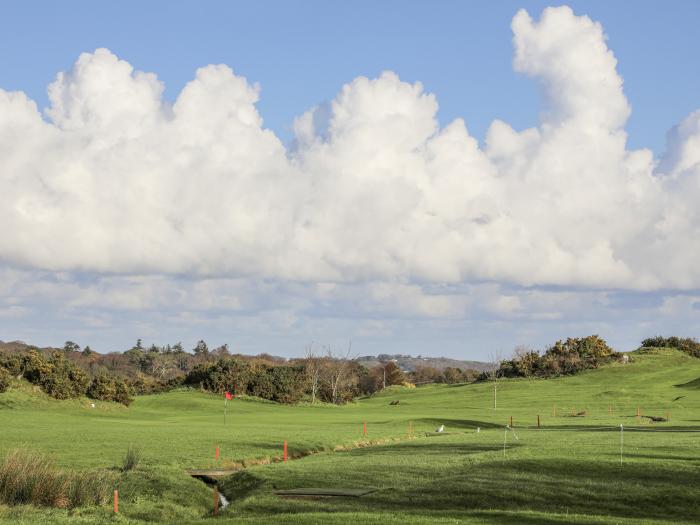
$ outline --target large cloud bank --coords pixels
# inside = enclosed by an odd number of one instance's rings
[[[699,289],[700,112],[690,115],[669,134],[668,153],[657,162],[649,150],[628,151],[624,127],[630,113],[613,53],[607,48],[602,26],[563,7],[546,9],[537,22],[522,10],[513,18],[514,68],[538,82],[544,96],[539,126],[519,132],[500,120],[492,123],[482,148],[461,119],[439,128],[436,97],[388,72],[375,79],[360,77],[345,85],[331,103],[312,109],[294,121],[295,144],[288,148],[264,124],[255,106],[260,90],[224,65],[203,66],[171,105],[162,99],[163,86],[154,74],[136,71],[105,48],[81,55],[70,71],[59,74],[49,88],[50,105],[43,114],[22,92],[0,92],[0,261],[9,266],[53,271],[119,274],[170,274],[306,282],[346,283],[376,281],[457,285],[473,281],[496,281],[517,284],[632,289]]]

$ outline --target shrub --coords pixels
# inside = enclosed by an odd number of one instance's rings
[[[600,365],[615,360],[621,355],[613,350],[603,339],[596,335],[582,338],[570,338],[558,341],[553,345],[541,356],[537,352],[525,349],[517,353],[513,359],[502,361],[499,368],[499,375],[505,377],[548,377],[575,374],[585,369],[596,368]],[[488,373],[481,373],[480,380],[488,379]]]
[[[191,371],[189,372],[185,381],[188,384],[200,386],[203,389],[221,394],[226,391],[238,393],[247,391],[250,374],[250,366],[247,362],[234,358],[222,358],[213,363],[206,363],[198,365]]]
[[[91,382],[87,390],[87,395],[92,398],[97,400],[118,402],[128,406],[132,401],[129,387],[124,380],[115,376],[104,374],[99,374]]]
[[[108,473],[76,473],[59,470],[52,461],[43,455],[25,450],[14,450],[7,453],[0,463],[0,502],[9,505],[29,504],[64,508],[87,504],[102,504],[107,500],[113,481]]]
[[[6,369],[11,375],[16,377],[21,375],[24,371],[23,366],[23,359],[22,355],[18,354],[8,354],[4,355],[0,355],[0,368]]]
[[[694,357],[700,358],[700,343],[693,338],[681,338],[673,336],[667,338],[660,336],[644,339],[641,344],[642,347],[674,348],[686,353]]]
[[[1,393],[5,392],[8,388],[10,384],[11,378],[11,376],[9,372],[3,368],[0,368],[0,393]]]
[[[31,382],[39,385],[48,394],[57,399],[66,399],[80,396],[85,394],[89,381],[88,374],[66,359],[64,354],[60,352],[54,352],[48,360],[33,349],[24,356],[24,375]]]

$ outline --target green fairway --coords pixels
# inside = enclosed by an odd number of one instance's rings
[[[21,523],[176,522],[216,521],[314,523],[698,523],[700,518],[697,490],[700,484],[700,361],[673,350],[660,350],[645,354],[634,353],[631,364],[616,364],[561,379],[499,381],[498,408],[494,411],[491,384],[433,385],[414,389],[398,388],[343,406],[282,405],[250,399],[237,399],[229,404],[226,426],[223,420],[223,399],[189,389],[139,398],[128,408],[98,401],[93,409],[88,400],[55,402],[25,382],[0,395],[0,450],[25,447],[51,454],[62,467],[74,469],[116,469],[130,444],[143,448],[143,464],[117,481],[121,500],[119,517],[112,516],[110,507],[82,507],[72,511],[0,506],[0,522]],[[220,482],[221,489],[232,502],[217,518],[210,517],[213,506],[212,489],[185,474],[185,468],[237,467],[246,464],[245,476],[235,475]],[[371,488],[377,491],[358,498],[283,498],[274,494],[277,489],[308,488]],[[285,439],[291,456],[304,458],[280,464]],[[636,415],[638,406],[643,416],[669,417],[670,421],[654,423]],[[504,430],[512,416],[515,432]],[[246,482],[256,486],[242,497]],[[217,445],[221,454],[218,463],[214,456]],[[444,434],[433,432],[444,423]]]

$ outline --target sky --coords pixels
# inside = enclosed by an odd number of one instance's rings
[[[139,337],[148,345],[181,342],[190,349],[200,339],[241,352],[297,356],[311,340],[343,350],[351,339],[357,354],[405,353],[479,360],[522,344],[541,350],[559,338],[599,334],[619,350],[630,350],[651,334],[699,336],[700,320],[700,71],[696,66],[700,5],[694,2],[577,2],[552,7],[546,2],[72,2],[68,4],[0,1],[0,339],[56,346],[69,339],[103,352],[129,349]]]

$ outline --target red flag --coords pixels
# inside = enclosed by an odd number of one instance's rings
[[[227,391],[225,393],[226,400],[231,400],[232,398],[231,392]]]

